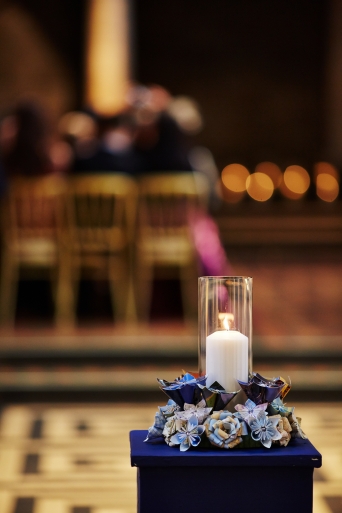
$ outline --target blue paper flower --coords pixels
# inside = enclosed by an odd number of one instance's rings
[[[251,434],[252,438],[256,441],[260,441],[265,447],[270,448],[273,440],[280,440],[282,437],[281,433],[277,429],[277,425],[279,421],[279,418],[272,418],[267,417],[265,412],[263,411],[258,414],[257,418],[250,421],[249,425],[251,429]]]
[[[175,415],[173,414],[181,408],[171,399],[169,399],[166,405],[161,407],[158,407],[160,412],[162,413],[165,418],[167,418],[173,415]]]
[[[206,376],[202,376],[197,378],[192,375],[188,373],[184,373],[181,377],[177,378],[173,381],[168,381],[160,379],[157,379],[163,391],[169,398],[173,400],[182,408],[184,407],[184,403],[195,404],[199,402],[202,398],[202,393],[198,385],[201,384],[205,386]]]
[[[193,415],[197,417],[199,424],[203,424],[204,421],[208,416],[213,408],[206,408],[205,400],[201,400],[197,405],[185,403],[184,406],[184,411],[179,411],[175,412],[175,417],[179,419],[187,420]]]
[[[206,419],[204,426],[205,426],[207,436],[211,444],[223,449],[229,449],[234,447],[242,442],[242,435],[246,435],[248,433],[246,425],[244,421],[240,421],[236,416],[228,411],[216,411]]]
[[[163,438],[163,431],[167,420],[170,416],[174,415],[174,412],[178,410],[179,406],[172,400],[170,399],[166,405],[162,407],[158,407],[159,412],[156,412],[155,417],[154,424],[148,430],[147,436],[144,441],[146,442]]]
[[[239,413],[235,414],[238,418],[242,419],[248,423],[252,420],[257,417],[260,412],[265,411],[269,403],[265,403],[257,405],[251,400],[249,399],[248,398],[244,405],[239,404],[235,406],[236,411]]]
[[[180,419],[176,421],[180,428],[178,432],[172,436],[170,440],[172,444],[176,445],[180,445],[180,451],[184,451],[188,450],[192,446],[198,446],[201,440],[201,436],[205,429],[203,425],[198,425],[198,420],[196,416],[192,416],[186,421]]]
[[[212,409],[216,411],[223,410],[234,397],[236,396],[238,392],[226,392],[222,386],[216,381],[209,387],[199,384],[198,386],[202,392],[202,395],[206,403],[207,407],[212,407]]]
[[[271,404],[271,408],[272,407],[283,416],[287,416],[294,411],[294,407],[287,407],[280,398],[276,398]]]
[[[270,403],[276,399],[277,397],[284,398],[289,391],[291,387],[282,377],[272,378],[266,378],[257,373],[253,373],[248,382],[246,383],[238,380],[238,382],[247,397],[257,404],[266,403]]]

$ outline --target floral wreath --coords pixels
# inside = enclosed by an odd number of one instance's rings
[[[241,388],[247,396],[247,400],[244,405],[240,404],[235,405],[235,412],[231,412],[226,409],[230,401],[235,397],[238,392],[226,392],[218,382],[213,383],[210,387],[205,387],[206,376],[197,378],[190,374],[183,372],[182,376],[170,382],[158,379],[161,388],[169,398],[166,405],[158,408],[153,426],[149,428],[145,442],[165,441],[169,446],[180,446],[180,451],[186,451],[192,447],[217,447],[223,449],[281,446],[286,446],[292,438],[307,438],[301,428],[301,419],[294,414],[294,407],[287,407],[282,400],[292,387],[281,377],[270,379],[254,372],[248,383],[239,382]]]

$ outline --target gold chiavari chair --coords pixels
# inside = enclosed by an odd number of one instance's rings
[[[197,294],[198,260],[191,232],[191,222],[201,208],[206,210],[209,190],[207,181],[201,173],[182,172],[180,173],[165,173],[146,175],[139,182],[139,209],[136,244],[136,256],[139,310],[142,319],[147,320],[150,312],[153,280],[157,277],[164,278],[179,279],[181,284],[183,308],[186,319],[193,320],[197,311]]]
[[[69,177],[66,198],[66,211],[68,258],[69,262],[68,271],[68,279],[71,285],[68,296],[69,323],[75,321],[79,283],[83,276],[94,280],[103,279],[108,280],[110,287],[113,311],[113,317],[126,321],[134,321],[136,315],[134,294],[132,278],[132,246],[134,234],[136,211],[137,188],[136,181],[127,175],[119,173],[104,174],[94,173]]]
[[[10,180],[8,192],[4,200],[2,211],[2,245],[1,268],[0,297],[0,314],[1,322],[7,324],[13,324],[15,319],[18,283],[20,279],[28,278],[32,280],[44,277],[50,280],[52,285],[53,297],[55,301],[55,315],[57,323],[62,316],[63,276],[63,252],[61,244],[61,239],[63,227],[63,202],[65,187],[65,180],[59,175],[50,175],[40,177],[17,177]]]

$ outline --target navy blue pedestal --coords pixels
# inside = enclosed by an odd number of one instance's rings
[[[147,431],[130,431],[131,455],[131,466],[138,466],[138,513],[210,513],[218,512],[223,513],[240,512],[264,513],[268,510],[278,513],[311,513],[313,496],[313,469],[321,466],[321,455],[308,440],[296,439],[291,441],[287,447],[224,450],[216,449],[191,449],[185,452],[180,452],[179,447],[169,447],[165,443],[153,444],[144,442]]]

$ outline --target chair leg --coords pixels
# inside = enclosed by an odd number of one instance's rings
[[[108,276],[109,280],[113,313],[113,318],[129,323],[135,323],[137,319],[136,312],[135,298],[131,274],[129,271],[129,267],[124,259],[119,260],[117,256],[114,256],[109,262]]]
[[[150,319],[150,315],[152,300],[153,285],[154,275],[154,270],[153,266],[147,265],[141,262],[138,262],[137,267],[137,280],[136,278],[137,293],[136,294],[137,298],[138,318],[143,322],[148,323]]]
[[[15,322],[15,313],[16,307],[19,272],[18,266],[13,262],[13,258],[11,254],[5,251],[2,256],[1,282],[0,287],[0,322],[5,325],[13,327]]]
[[[127,289],[126,312],[126,322],[129,323],[136,323],[137,321],[136,301],[134,287],[133,278],[131,273],[130,272],[128,277],[127,284]]]
[[[55,322],[57,326],[61,328],[67,327],[74,327],[76,323],[76,313],[77,289],[75,284],[78,284],[78,272],[73,269],[70,262],[66,263],[64,262],[59,269],[57,284],[55,308]]]

